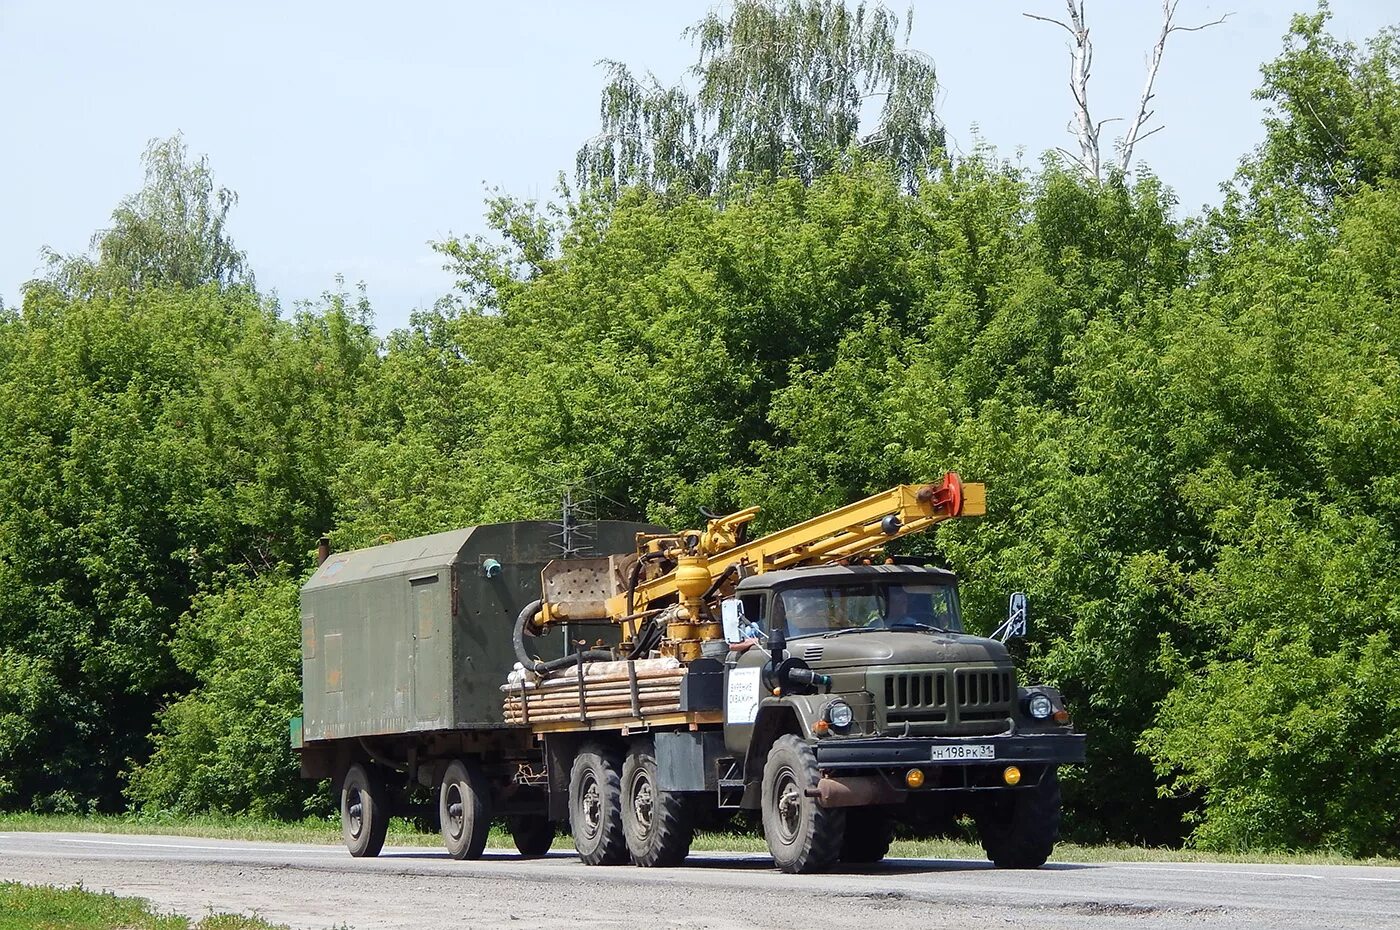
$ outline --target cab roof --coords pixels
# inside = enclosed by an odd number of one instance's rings
[[[956,575],[948,570],[930,566],[902,564],[848,566],[834,565],[820,565],[765,572],[741,580],[737,587],[737,594],[749,593],[760,590],[797,585],[859,583],[863,581],[879,580],[888,581],[901,580],[951,584],[956,581]]]

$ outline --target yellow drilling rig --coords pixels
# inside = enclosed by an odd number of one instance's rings
[[[593,559],[570,559],[551,562],[542,572],[543,597],[522,624],[524,633],[539,635],[552,625],[607,622],[621,629],[621,652],[631,655],[655,651],[687,663],[701,657],[705,643],[723,643],[720,603],[731,596],[741,580],[761,573],[820,564],[871,564],[871,556],[896,539],[924,531],[945,520],[985,514],[985,487],[979,483],[964,483],[950,471],[939,484],[901,485],[755,540],[746,539],[748,527],[760,511],[756,506],[709,520],[705,529],[656,534],[638,533],[636,552]],[[643,631],[655,631],[648,639]]]

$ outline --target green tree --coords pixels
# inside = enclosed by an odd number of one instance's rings
[[[153,755],[133,771],[127,796],[148,811],[246,813],[262,817],[297,818],[319,803],[312,795],[315,784],[300,780],[298,764],[288,745],[287,721],[301,711],[300,618],[297,581],[280,570],[261,576],[220,580],[218,593],[199,595],[176,629],[172,649],[178,665],[198,682],[196,688],[161,712],[155,732]]]
[[[600,105],[602,131],[580,149],[576,168],[581,187],[605,193],[638,182],[657,189],[722,194],[741,175],[771,176],[787,169],[806,182],[837,165],[852,146],[889,161],[902,181],[912,187],[943,154],[944,133],[935,115],[937,80],[931,60],[906,46],[913,8],[904,19],[905,45],[899,44],[900,18],[881,4],[848,6],[841,0],[741,0],[726,12],[714,11],[686,31],[700,49],[692,73],[699,85],[693,96],[682,87],[664,87],[652,76],[640,80],[622,63],[606,61],[608,77]],[[871,129],[861,132],[863,112],[873,97],[882,102]]]
[[[1264,83],[1254,96],[1269,103],[1265,141],[1244,168],[1245,179],[1265,191],[1290,192],[1323,207],[1333,197],[1400,176],[1400,28],[1388,27],[1369,39],[1362,49],[1325,31],[1331,12],[1324,0],[1315,14],[1294,16],[1281,56],[1263,67]]]
[[[122,201],[112,213],[112,226],[94,233],[90,244],[94,255],[63,256],[50,249],[44,250],[51,270],[46,280],[30,283],[29,288],[53,286],[66,295],[83,295],[168,286],[194,288],[207,283],[226,288],[241,285],[250,287],[255,283],[244,253],[236,248],[225,230],[228,215],[238,198],[230,189],[216,186],[206,155],[192,161],[180,134],[168,138],[152,140],[144,153],[145,183],[138,193]]]
[[[195,594],[233,564],[260,571],[305,563],[316,538],[331,525],[333,506],[328,487],[342,449],[358,428],[354,395],[378,362],[366,325],[335,305],[289,323],[247,291],[206,285],[194,291],[149,288],[118,296],[73,299],[11,322],[5,333],[13,348],[0,383],[0,634],[9,647],[31,658],[27,677],[41,675],[52,684],[40,706],[27,709],[23,689],[11,704],[0,694],[0,713],[17,712],[32,722],[30,738],[9,752],[0,744],[0,775],[15,785],[11,803],[42,806],[58,790],[109,808],[118,804],[119,774],[129,758],[142,759],[151,716],[164,693],[186,689],[192,681],[171,659],[167,637]]]
[[[0,313],[0,636],[7,650],[0,706],[0,805],[115,809],[121,802],[121,771],[145,757],[151,718],[167,693],[181,693],[196,681],[170,654],[169,635],[196,595],[234,566],[253,573],[306,565],[313,542],[332,523],[331,479],[343,451],[360,430],[357,396],[378,366],[378,342],[369,331],[369,308],[338,294],[285,320],[277,306],[260,298],[224,230],[233,194],[216,186],[204,159],[191,164],[178,137],[147,150],[147,185],[114,211],[114,226],[94,237],[95,256],[57,262],[49,279],[27,286],[22,310]]]

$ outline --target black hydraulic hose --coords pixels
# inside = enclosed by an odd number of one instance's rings
[[[615,658],[611,650],[588,650],[581,653],[570,654],[554,660],[546,661],[536,660],[533,670],[539,673],[547,673],[588,661],[611,661]]]
[[[518,661],[523,668],[533,670],[537,660],[529,655],[525,648],[524,639],[526,628],[543,605],[543,600],[537,599],[526,605],[519,614],[514,626],[513,643],[515,653]]]
[[[650,651],[658,646],[663,638],[663,628],[657,624],[654,619],[649,618],[645,623],[634,642],[628,657],[632,659],[644,658]]]
[[[591,650],[564,656],[558,659],[546,661],[531,657],[525,647],[524,639],[527,628],[544,603],[538,599],[526,605],[519,614],[514,628],[513,645],[517,659],[523,668],[542,674],[568,667],[583,661],[611,661],[614,657],[611,651],[603,650]]]
[[[704,594],[702,599],[707,600],[714,596],[723,585],[732,575],[737,574],[738,569],[738,565],[730,565],[727,569],[718,576]]]
[[[637,635],[628,654],[628,659],[636,659],[644,656],[647,648],[647,642],[651,630],[654,626],[654,622],[649,618],[644,620],[638,631]]]
[[[663,558],[664,554],[660,552],[649,552],[640,556],[630,572],[627,593],[627,614],[632,615],[635,611],[634,598],[636,589],[640,581],[640,576],[644,563],[650,560]]]

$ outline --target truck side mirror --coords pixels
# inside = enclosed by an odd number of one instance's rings
[[[1008,605],[1008,624],[1010,628],[1009,637],[1026,637],[1028,627],[1027,597],[1024,592],[1015,592],[1010,597]]]
[[[1008,613],[1006,621],[993,633],[993,638],[1005,642],[1012,638],[1026,637],[1028,625],[1027,604],[1027,596],[1023,591],[1011,594],[1008,605]]]
[[[742,641],[744,637],[741,631],[741,623],[745,619],[742,603],[738,598],[726,598],[721,603],[721,615],[723,632],[726,641],[730,643],[737,643]]]

